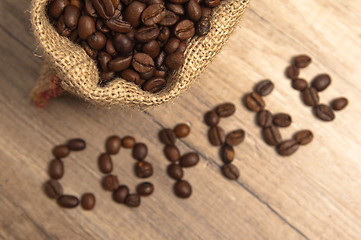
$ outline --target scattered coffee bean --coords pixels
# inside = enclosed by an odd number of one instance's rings
[[[49,167],[49,174],[52,179],[58,179],[62,178],[62,177],[64,173],[64,166],[62,161],[58,159],[55,159],[51,161]]]
[[[119,182],[117,176],[113,175],[108,175],[103,178],[103,186],[106,190],[111,191],[113,191],[118,188],[119,184]]]
[[[106,141],[106,152],[109,154],[113,155],[118,153],[121,147],[121,139],[117,136],[113,135],[115,136],[110,136]]]
[[[234,146],[238,145],[243,142],[245,137],[245,133],[243,129],[237,129],[239,130],[235,130],[227,134],[227,135],[225,139],[225,143],[229,145],[230,146]]]
[[[203,36],[209,33],[211,24],[210,23],[210,18],[208,17],[203,16],[197,24],[196,27],[196,34],[199,36]]]
[[[222,146],[220,150],[220,153],[222,161],[227,164],[232,162],[234,160],[235,152],[233,147],[227,144],[226,144]]]
[[[180,180],[176,182],[174,186],[174,191],[176,195],[177,196],[181,198],[187,198],[191,196],[192,192],[192,188],[188,181],[184,180]]]
[[[264,139],[266,143],[272,146],[275,146],[279,144],[282,140],[281,135],[277,127],[276,127],[272,125],[269,127],[263,128],[262,132],[263,136]]]
[[[274,87],[274,85],[272,81],[268,80],[264,80],[260,82],[255,86],[255,92],[256,92],[261,96],[265,96],[269,95],[272,91]]]
[[[140,178],[147,178],[153,175],[153,169],[152,164],[146,161],[140,161],[136,163],[136,169],[135,167],[136,175]]]
[[[173,163],[169,165],[167,169],[167,172],[170,177],[174,179],[179,180],[183,178],[183,169],[179,164]]]
[[[309,130],[301,130],[296,133],[294,139],[295,137],[295,139],[299,145],[305,145],[309,143],[313,140],[313,133]]]
[[[53,155],[57,158],[63,158],[68,156],[70,152],[70,150],[68,146],[66,145],[59,145],[55,147],[54,147],[53,151]]]
[[[232,103],[223,103],[215,108],[215,110],[218,116],[222,118],[228,117],[234,114],[236,109],[235,110],[235,105]]]
[[[304,103],[309,106],[316,106],[319,102],[319,97],[318,93],[316,89],[312,87],[309,87],[302,91],[302,98]]]
[[[176,136],[176,137],[181,138],[183,138],[189,135],[191,129],[190,128],[187,124],[183,123],[180,123],[182,124],[178,124],[174,129],[174,132]]]
[[[262,111],[265,106],[265,103],[263,99],[258,93],[254,92],[251,93],[247,95],[245,100],[246,102],[246,106],[247,106],[249,110],[256,112]]]
[[[208,132],[208,136],[210,143],[214,146],[218,146],[222,145],[225,141],[225,134],[224,130],[221,127],[217,126],[213,126],[215,127],[211,127]]]
[[[277,150],[280,155],[285,156],[289,156],[296,152],[299,147],[299,145],[297,141],[292,139],[291,140],[287,140],[281,143],[277,146]]]
[[[272,124],[273,118],[272,113],[267,110],[262,110],[258,112],[257,117],[257,122],[260,127],[270,127]]]
[[[181,156],[179,160],[179,164],[183,167],[191,167],[196,165],[199,161],[199,155],[197,153],[193,152],[189,152]]]
[[[154,190],[154,187],[152,183],[148,182],[144,182],[140,183],[137,187],[137,193],[141,196],[148,196],[152,194]]]
[[[79,203],[79,199],[77,197],[70,195],[61,195],[57,200],[58,204],[62,207],[69,208],[73,208],[77,207]]]
[[[125,202],[126,205],[130,207],[138,207],[140,205],[141,201],[139,194],[135,193],[133,194],[129,194],[126,199]]]
[[[159,136],[161,142],[167,145],[174,145],[174,144],[176,140],[176,136],[173,130],[168,128],[169,129],[164,129],[160,131]]]
[[[219,123],[220,119],[217,113],[215,112],[217,111],[211,110],[213,111],[209,111],[205,114],[204,118],[205,122],[207,125],[212,127],[215,126]]]
[[[113,193],[113,197],[114,201],[115,201],[119,203],[125,203],[125,201],[129,194],[129,188],[125,185],[120,185]]]
[[[299,78],[292,80],[292,87],[297,90],[301,91],[305,90],[308,86],[308,84],[306,80]]]
[[[83,195],[81,199],[81,206],[86,210],[90,210],[94,208],[96,201],[95,196],[91,193],[87,193],[83,194]]]
[[[141,160],[145,159],[148,153],[148,149],[146,145],[143,143],[136,143],[133,148],[132,153],[133,157],[138,160]]]
[[[235,180],[239,178],[240,172],[239,174],[239,169],[234,165],[231,163],[227,163],[229,164],[225,164],[222,168],[222,169],[224,176],[228,178],[228,179]]]
[[[113,163],[110,155],[106,153],[104,153],[100,155],[98,164],[101,172],[107,174],[112,172],[113,168]]]
[[[77,138],[69,140],[67,144],[68,148],[72,151],[77,151],[84,150],[86,147],[86,143],[83,139]]]
[[[292,121],[292,119],[290,115],[285,113],[278,113],[273,116],[273,124],[278,127],[287,127],[291,125]]]
[[[343,109],[347,106],[348,102],[348,100],[344,97],[339,97],[341,98],[337,98],[332,101],[331,105],[334,110],[338,111]]]
[[[125,136],[124,138],[123,136],[122,142],[122,146],[124,146],[126,148],[133,148],[136,143],[136,141],[134,137],[130,136]]]
[[[304,68],[308,66],[311,62],[312,61],[310,57],[306,55],[299,55],[294,58],[294,65],[298,68]]]
[[[169,161],[174,162],[178,161],[180,157],[180,152],[179,150],[176,146],[172,145],[166,145],[164,148],[164,153],[166,157]]]
[[[296,66],[290,65],[292,66],[287,67],[286,72],[287,77],[291,79],[297,79],[299,75],[299,70]]]
[[[52,179],[48,181],[47,181],[44,186],[45,192],[49,198],[56,199],[60,197],[63,193],[63,189],[61,185],[57,180]]]
[[[335,116],[332,109],[328,106],[324,104],[320,104],[314,107],[314,109],[315,115],[320,119],[324,121],[330,121],[334,120]]]
[[[331,83],[331,79],[329,75],[327,74],[321,74],[317,76],[316,76],[311,83],[311,86],[316,89],[316,90],[320,92],[321,91],[325,90],[330,84]]]

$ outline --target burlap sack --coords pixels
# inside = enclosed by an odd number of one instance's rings
[[[45,104],[47,100],[60,94],[62,89],[92,103],[109,107],[115,105],[142,108],[161,104],[170,101],[178,96],[191,86],[218,52],[219,52],[235,28],[248,4],[250,0],[225,0],[217,7],[213,9],[211,20],[211,30],[205,37],[195,37],[189,42],[185,55],[185,64],[178,70],[174,71],[169,75],[166,87],[158,93],[154,94],[144,91],[138,86],[120,78],[113,81],[105,87],[100,87],[97,85],[99,81],[99,75],[96,62],[88,56],[81,46],[73,43],[65,37],[61,37],[47,19],[46,6],[49,0],[33,0],[32,5],[32,24],[35,37],[37,41],[44,53],[44,64],[41,75],[32,93],[34,102],[41,106]]]

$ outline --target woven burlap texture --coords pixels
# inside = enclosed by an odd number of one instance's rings
[[[185,63],[181,68],[169,74],[167,86],[160,93],[153,94],[144,91],[138,86],[120,78],[114,80],[104,87],[98,87],[99,78],[99,74],[96,62],[88,56],[82,47],[59,35],[49,21],[46,12],[46,7],[49,0],[33,0],[31,13],[32,17],[32,24],[35,37],[44,54],[45,63],[42,73],[33,91],[33,93],[42,89],[47,84],[43,81],[50,81],[45,77],[55,72],[61,79],[61,87],[65,90],[89,102],[96,104],[110,107],[116,105],[143,108],[149,106],[155,106],[169,101],[175,98],[181,94],[192,85],[218,52],[219,52],[235,28],[248,4],[250,0],[225,0],[217,7],[213,9],[211,20],[211,30],[205,37],[194,37],[188,44],[185,53]]]

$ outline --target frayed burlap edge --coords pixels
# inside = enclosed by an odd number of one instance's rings
[[[85,100],[97,105],[108,106],[126,106],[140,108],[158,105],[169,101],[175,98],[181,94],[192,85],[207,66],[219,52],[226,42],[235,28],[248,4],[250,0],[224,0],[217,8],[213,9],[211,23],[212,28],[206,36],[202,37],[194,37],[188,44],[185,54],[186,59],[184,65],[178,70],[171,73],[168,78],[167,87],[158,93],[152,94],[144,91],[138,86],[119,78],[111,82],[105,87],[100,87],[96,84],[99,82],[99,72],[95,61],[91,59],[79,45],[73,43],[65,37],[61,37],[47,19],[46,11],[46,7],[48,0],[33,0],[31,13],[32,17],[32,24],[35,37],[38,43],[44,52],[45,62],[42,73],[36,86],[33,91],[33,96],[37,90],[46,85],[45,81],[54,71],[61,80],[61,87],[65,90]]]

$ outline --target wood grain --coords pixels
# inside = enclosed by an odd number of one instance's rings
[[[29,93],[39,75],[42,59],[31,34],[28,9],[30,2],[23,0],[3,0],[0,4],[1,13],[0,28],[0,134],[0,238],[5,239],[358,239],[361,234],[361,161],[360,98],[361,12],[361,1],[294,0],[273,2],[264,0],[252,1],[240,25],[222,51],[194,86],[172,103],[142,112],[127,110],[106,110],[95,107],[69,96],[54,99],[46,109],[38,109],[29,102]],[[136,209],[129,209],[112,201],[110,193],[104,191],[100,185],[101,175],[97,167],[97,157],[104,149],[104,141],[111,134],[122,136],[129,134],[148,145],[149,151],[148,160],[153,163],[155,174],[150,180],[156,185],[154,195],[142,199],[142,205]],[[241,100],[246,93],[251,91],[255,84],[262,79],[271,79],[276,86],[272,94],[266,97],[266,107],[273,112],[286,112],[292,114],[293,122],[290,127],[280,130],[284,139],[291,138],[293,133],[301,129],[311,129],[315,136],[312,143],[301,147],[292,157],[279,157],[273,148],[266,145],[254,120],[255,115],[244,107]],[[337,113],[334,122],[325,123],[315,118],[308,107],[302,104],[299,93],[291,88],[290,82],[283,74],[292,57],[301,53],[309,54],[313,60],[312,64],[301,72],[301,76],[308,80],[320,73],[330,73],[333,84],[321,94],[321,101],[327,103],[338,96],[345,96],[351,101],[346,109]],[[62,182],[66,192],[80,196],[85,192],[94,192],[98,203],[93,211],[61,209],[43,193],[42,185],[48,179],[47,170],[52,147],[74,137],[83,137],[87,142],[87,150],[73,154],[65,160],[66,173]],[[207,128],[202,121],[203,114],[218,104],[227,101],[233,102],[237,108],[236,114],[228,119],[222,119],[221,125],[227,131],[242,127],[246,132],[246,139],[236,150],[235,164],[240,168],[241,175],[238,181],[227,181],[220,173],[221,162],[218,156],[218,149],[211,146],[206,137]],[[181,122],[188,122],[192,128],[190,136],[178,143],[182,152],[197,151],[202,159],[196,167],[185,170],[185,177],[193,186],[193,195],[189,200],[177,199],[172,192],[173,181],[165,174],[167,162],[162,152],[162,146],[157,139],[157,132],[164,127],[172,127]],[[134,191],[137,182],[132,171],[133,161],[128,150],[123,150],[115,158],[115,174]]]

